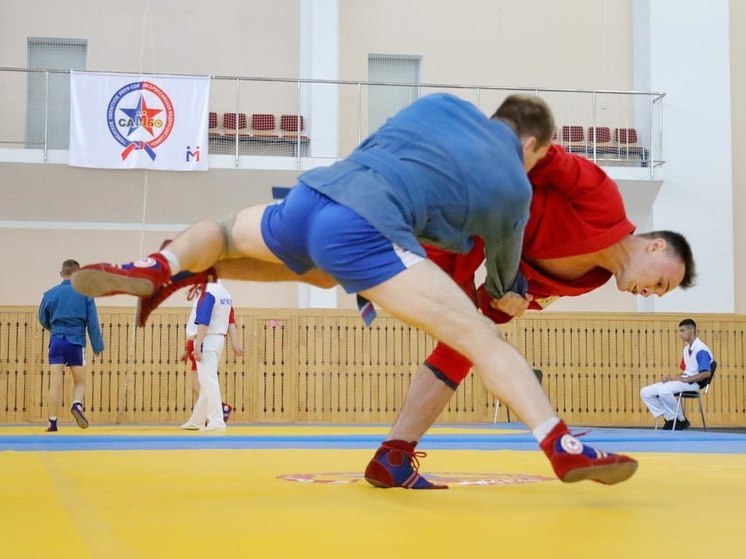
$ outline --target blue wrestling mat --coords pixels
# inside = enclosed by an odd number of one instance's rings
[[[151,426],[95,426],[85,431],[69,427],[58,433],[32,433],[39,428],[9,426],[0,430],[0,450],[26,451],[125,450],[307,448],[330,449],[375,449],[385,436],[385,428],[372,426],[293,426],[289,434],[287,426],[260,426],[230,425],[226,431],[205,433],[179,430],[175,427]],[[639,452],[746,453],[746,434],[737,433],[705,432],[700,430],[670,431],[643,429],[573,428],[574,433],[584,433],[582,440],[613,452]],[[521,424],[513,423],[496,426],[472,425],[437,427],[424,437],[418,448],[433,450],[520,450],[535,451],[537,447],[535,440]],[[362,432],[335,433],[340,429]],[[276,433],[261,433],[268,430],[276,430]],[[4,434],[11,429],[19,433]]]

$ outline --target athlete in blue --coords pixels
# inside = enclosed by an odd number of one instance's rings
[[[44,293],[38,312],[38,318],[41,325],[50,332],[48,356],[51,376],[47,401],[49,416],[48,432],[57,431],[58,410],[61,399],[63,373],[66,366],[71,370],[73,382],[73,399],[71,412],[78,425],[82,428],[88,428],[88,422],[84,415],[83,405],[86,385],[85,364],[86,330],[88,332],[94,353],[99,354],[105,349],[95,302],[92,298],[81,295],[72,288],[70,276],[81,267],[75,260],[65,260],[60,271],[62,282]]]
[[[212,266],[222,260],[248,257],[271,263],[282,263],[297,274],[318,269],[332,276],[345,288],[446,343],[473,362],[491,393],[517,413],[531,430],[562,481],[593,480],[609,484],[625,480],[634,474],[638,464],[629,457],[596,451],[577,440],[558,417],[524,358],[503,339],[491,321],[480,314],[457,284],[425,255],[419,241],[453,251],[469,251],[473,235],[484,239],[487,270],[486,290],[496,299],[508,292],[525,293],[518,269],[524,229],[528,216],[532,188],[525,173],[547,152],[554,130],[553,116],[545,103],[535,96],[510,95],[490,119],[470,103],[449,95],[438,94],[424,97],[398,113],[341,162],[304,173],[291,193],[279,204],[249,207],[222,222],[204,221],[189,228],[164,249],[143,260],[118,266],[96,264],[84,267],[72,278],[75,289],[94,297],[126,292],[140,297],[140,323],[167,296],[180,287],[203,282],[215,275]],[[436,488],[417,473],[414,448],[392,449],[391,460],[380,465],[401,487]]]

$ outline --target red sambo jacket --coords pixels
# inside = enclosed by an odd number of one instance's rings
[[[534,298],[528,309],[541,310],[558,297],[582,295],[604,285],[612,276],[606,269],[595,268],[580,278],[570,281],[554,278],[533,267],[528,261],[533,259],[566,257],[598,251],[618,242],[633,232],[636,228],[627,218],[622,198],[617,186],[599,166],[584,158],[567,152],[559,145],[552,145],[544,158],[539,161],[529,174],[533,189],[529,220],[525,230],[520,268],[528,283],[528,291]],[[426,246],[428,257],[450,275],[479,306],[483,313],[499,324],[507,322],[513,318],[489,306],[490,297],[482,287],[475,289],[474,274],[484,260],[484,246],[481,239],[474,237],[474,246],[467,254],[458,254]],[[444,344],[439,344],[426,361],[457,383],[465,377],[472,364]]]

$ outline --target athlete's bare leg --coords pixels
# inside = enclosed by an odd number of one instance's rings
[[[61,364],[50,364],[50,380],[49,391],[47,397],[48,417],[58,417],[60,403],[62,398],[63,378],[63,374],[65,365],[60,363]]]
[[[86,369],[82,366],[70,366],[73,382],[73,402],[78,401],[83,402],[85,397],[86,383]]]
[[[407,392],[403,406],[398,417],[386,439],[387,440],[402,440],[410,442],[417,442],[436,421],[454,394],[454,390],[436,377],[426,365],[420,364]]]
[[[484,383],[488,391],[515,411],[530,430],[557,415],[538,383],[530,366],[517,350],[501,338],[493,323],[478,312],[471,301],[455,283],[436,265],[426,260],[410,268],[381,284],[362,293],[367,298],[402,320],[429,333],[458,351],[471,360],[482,375]],[[420,289],[422,285],[429,285],[427,290]]]
[[[330,288],[339,284],[336,280],[319,269],[315,268],[301,275],[294,273],[282,263],[269,262],[247,257],[243,257],[238,259],[220,260],[215,265],[218,277],[224,279],[264,282],[294,281],[306,283],[322,288]]]

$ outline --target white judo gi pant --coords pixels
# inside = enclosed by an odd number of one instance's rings
[[[700,386],[696,383],[688,383],[674,380],[675,381],[661,382],[647,386],[642,388],[640,393],[642,399],[647,406],[653,417],[664,416],[665,420],[673,420],[676,415],[677,401],[677,397],[673,395],[683,391],[698,391]],[[683,410],[679,409],[678,420],[684,420],[684,415]]]
[[[202,346],[202,359],[196,362],[198,379],[200,388],[198,398],[193,408],[189,421],[195,425],[202,426],[206,424],[206,429],[214,429],[225,428],[225,422],[223,418],[222,400],[218,378],[218,367],[225,343],[225,336],[220,334],[206,334]]]

